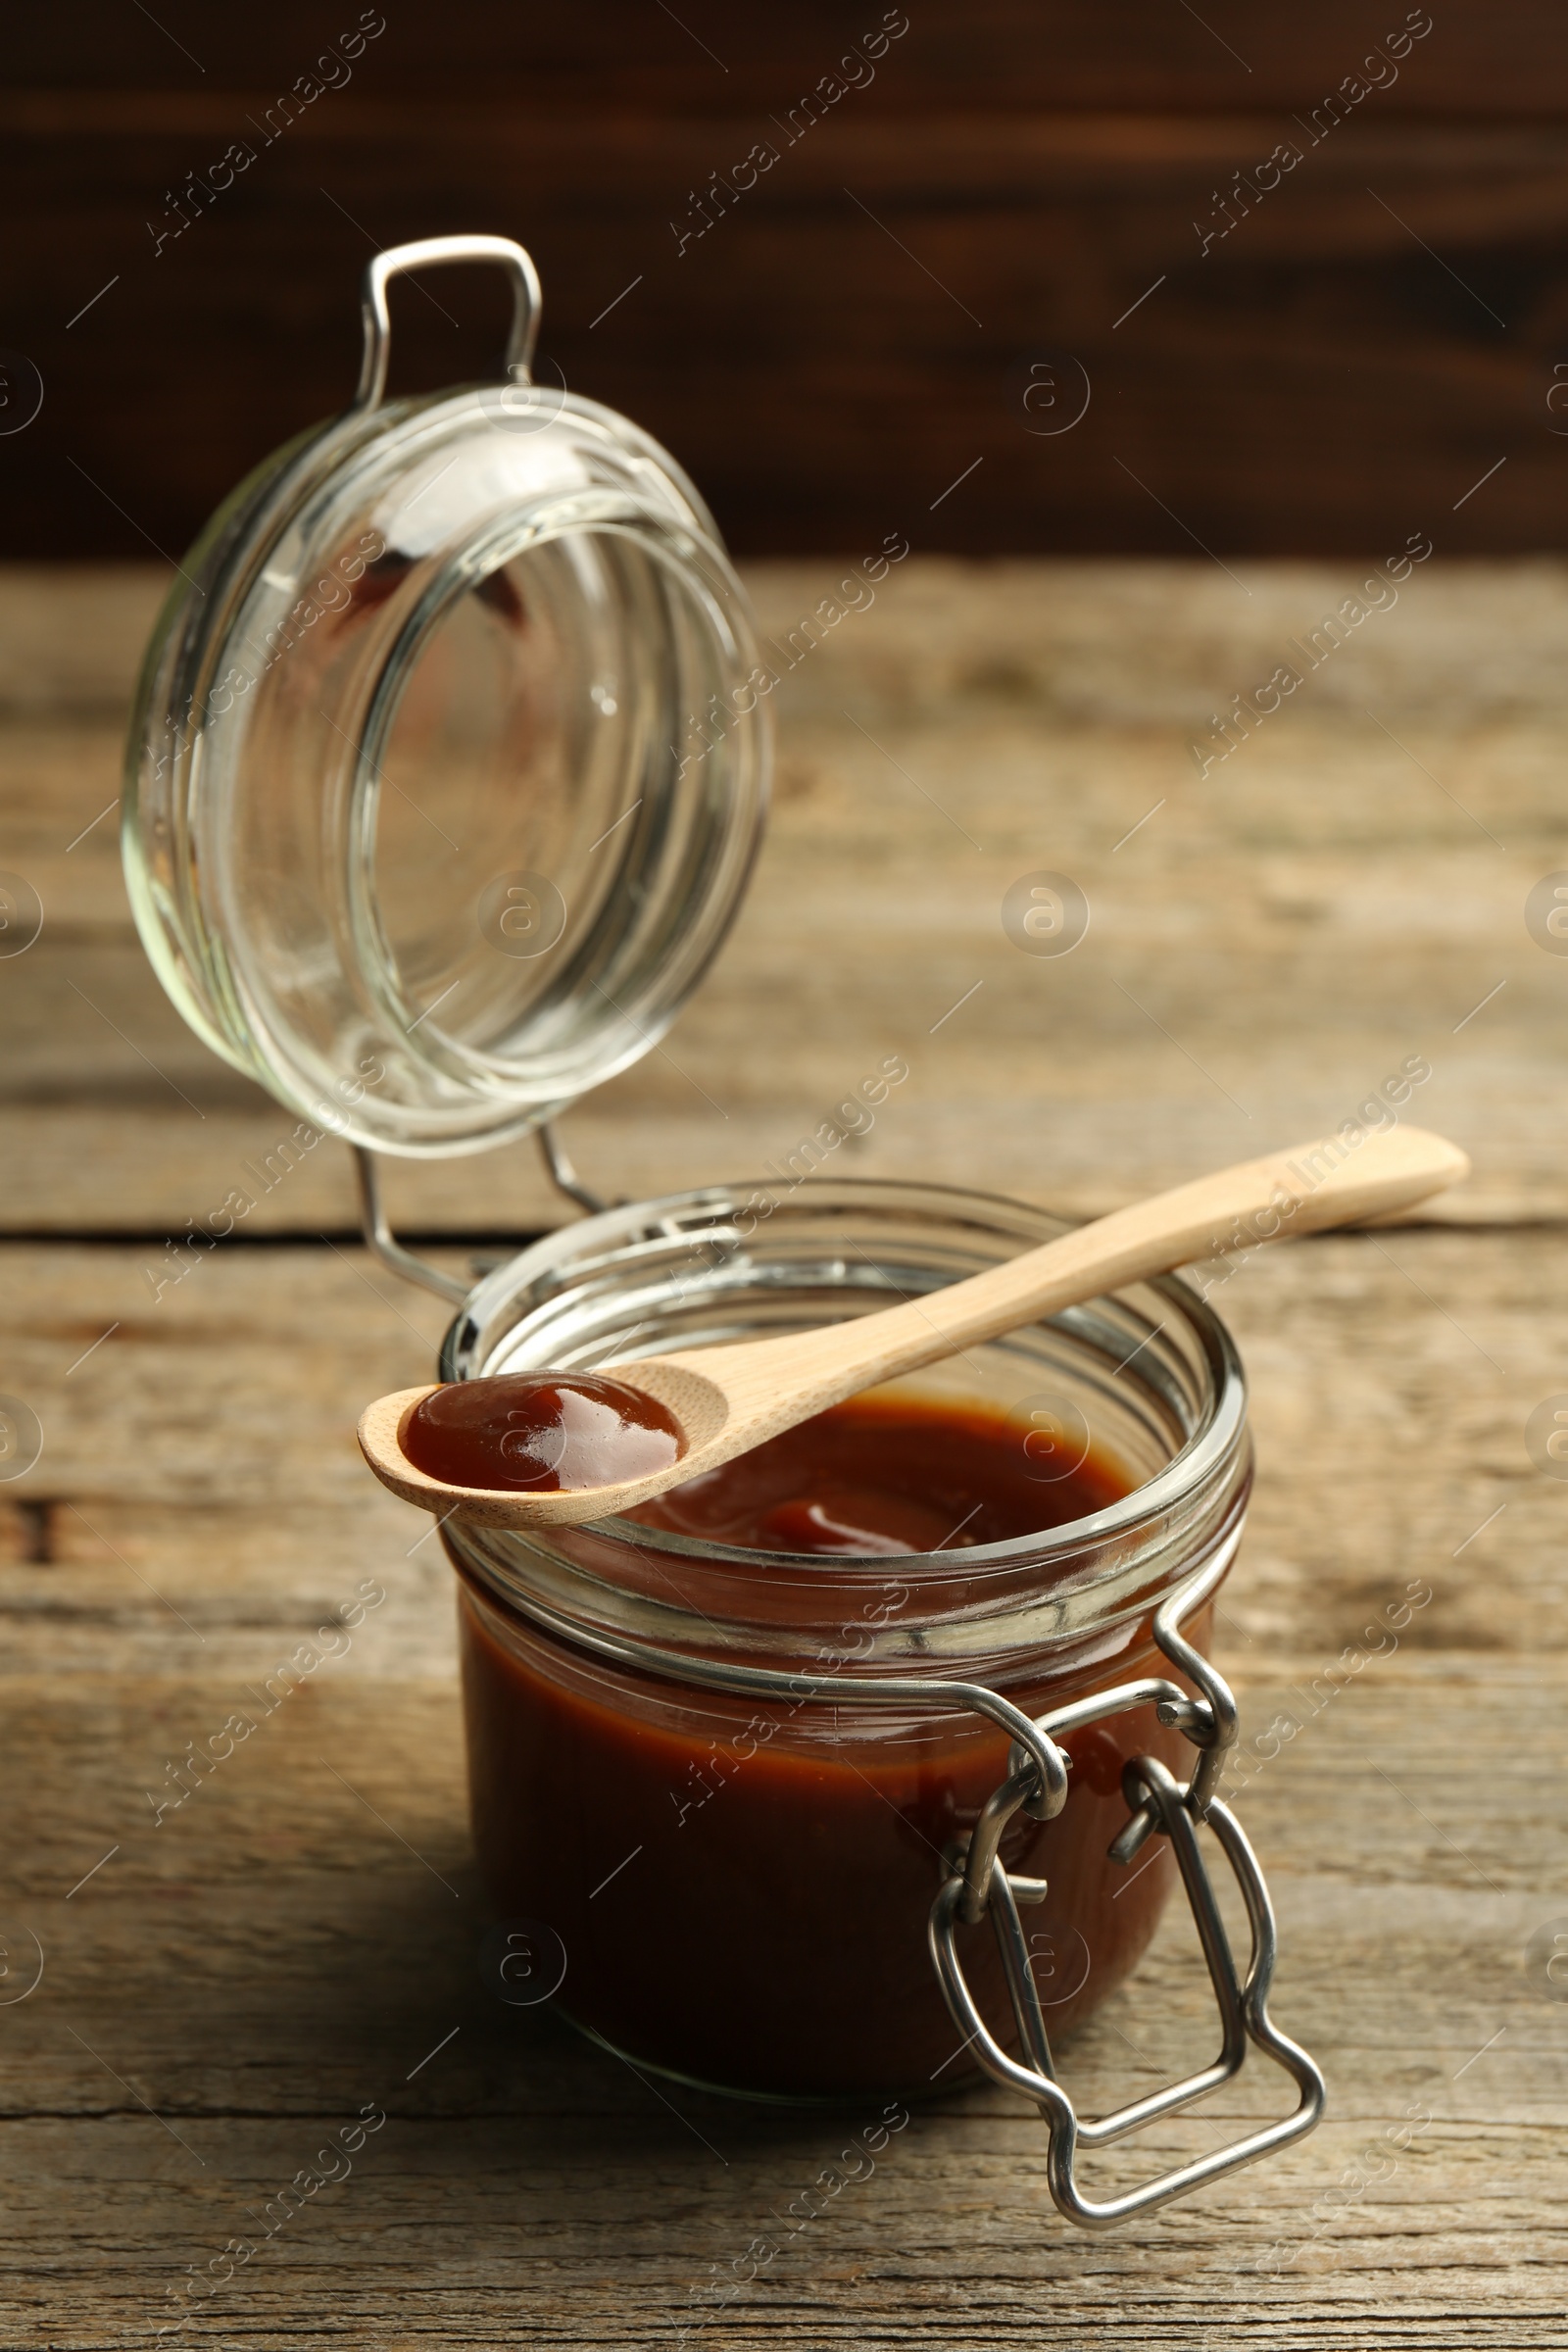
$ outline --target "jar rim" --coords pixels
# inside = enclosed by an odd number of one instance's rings
[[[707,508],[680,466],[641,428],[604,405],[564,391],[512,416],[513,385],[470,384],[353,412],[288,443],[234,491],[200,536],[149,644],[127,744],[122,845],[134,917],[165,989],[202,1039],[298,1115],[362,1147],[412,1158],[465,1154],[515,1138],[652,1050],[717,952],[744,898],[761,833],[771,758],[770,706],[744,691],[759,657],[747,599]],[[512,595],[557,596],[579,638],[492,622],[484,650],[495,670],[498,712],[478,698],[485,821],[456,843],[389,752],[409,689],[434,677],[440,724],[470,710],[440,667],[496,580]],[[437,956],[388,910],[382,819],[407,808],[448,843],[447,914]],[[486,889],[532,892],[562,925],[558,980],[497,939]],[[695,713],[722,707],[702,754],[654,718],[667,700],[688,733]],[[587,859],[630,816],[616,843],[623,887],[604,891]],[[530,752],[508,711],[544,712]],[[592,724],[591,759],[569,730]]]
[[[1052,1562],[1090,1548],[1101,1558],[1053,1586],[1054,1597],[1080,1596],[1117,1579],[1118,1562],[1159,1519],[1195,1501],[1235,1457],[1246,1439],[1247,1383],[1237,1345],[1220,1316],[1179,1275],[1165,1275],[1133,1287],[1154,1294],[1166,1311],[1163,1324],[1178,1318],[1193,1342],[1206,1380],[1197,1428],[1154,1474],[1101,1510],[1037,1533],[941,1554],[922,1552],[832,1560],[833,1574],[852,1584],[897,1577],[918,1587],[923,1569],[930,1580],[951,1581],[956,1560],[971,1583],[1016,1570],[1027,1559],[1049,1574]],[[614,1207],[556,1230],[481,1280],[445,1336],[438,1368],[442,1381],[476,1377],[487,1369],[496,1349],[517,1322],[507,1317],[526,1284],[550,1288],[575,1260],[598,1260],[656,1226],[667,1232],[683,1217],[694,1223],[772,1193],[814,1196],[819,1205],[869,1206],[874,1200],[1017,1231],[1020,1220],[1066,1231],[1080,1222],[1035,1204],[964,1187],[897,1178],[812,1178],[808,1185],[711,1185]],[[588,1533],[679,1563],[743,1570],[758,1580],[822,1578],[821,1556],[728,1544],[614,1515],[589,1524]],[[1064,1324],[1078,1309],[1046,1321]]]

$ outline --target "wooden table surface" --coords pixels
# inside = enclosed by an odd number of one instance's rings
[[[564,1122],[584,1171],[613,1192],[644,1194],[778,1160],[886,1054],[911,1070],[843,1167],[967,1181],[1082,1209],[1341,1121],[1411,1055],[1432,1068],[1408,1107],[1475,1155],[1467,1193],[1406,1228],[1263,1254],[1218,1293],[1250,1364],[1260,1460],[1256,1504],[1220,1631],[1249,1740],[1276,1749],[1239,1795],[1282,1920],[1276,2015],[1326,2066],[1330,2120],[1288,2155],[1118,2233],[1086,2238],[1054,2215],[1035,2114],[990,2090],[937,2099],[733,2300],[712,2285],[864,2120],[757,2111],[652,2084],[541,2012],[501,2008],[475,1966],[487,1916],[466,1825],[449,1574],[419,1521],[368,1481],[351,1435],[363,1399],[426,1376],[443,1315],[356,1246],[344,1155],[327,1143],[265,1196],[239,1238],[155,1297],[165,1245],[293,1124],[206,1054],[164,1002],[130,931],[114,835],[118,736],[157,576],[0,577],[0,863],[41,894],[43,934],[1,965],[5,1390],[39,1415],[43,1457],[1,1492],[6,1856],[0,1886],[0,2345],[150,2343],[255,2213],[362,2109],[388,2118],[332,2183],[179,2330],[212,2346],[652,2345],[832,2347],[1568,2347],[1563,2210],[1568,2017],[1543,1957],[1567,1916],[1568,1491],[1525,1424],[1568,1386],[1568,964],[1525,927],[1531,886],[1568,863],[1568,572],[1556,564],[1418,568],[1248,742],[1202,774],[1189,747],[1357,581],[1349,568],[906,564],[789,681],[773,830],[742,926],[667,1045]],[[1197,1964],[1177,1922],[1065,2057],[1089,2107],[1147,2089],[1210,2038]],[[525,1149],[393,1174],[395,1214],[456,1269],[476,1240],[535,1232],[559,1212]],[[365,1579],[385,1600],[183,1807],[156,1823],[148,1791]],[[1078,880],[1093,919],[1070,957],[1019,954],[998,918],[1009,883],[1044,868]],[[1261,2110],[1260,2085],[1102,2160],[1123,2180]],[[754,572],[767,626],[785,628],[834,583],[829,561]],[[1325,1671],[1414,1585],[1431,1595],[1342,1688]]]

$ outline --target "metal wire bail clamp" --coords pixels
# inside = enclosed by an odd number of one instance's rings
[[[1184,2080],[1097,2120],[1081,2119],[1056,2075],[1017,1905],[1045,1899],[1047,1882],[1006,1872],[998,1857],[1002,1834],[1019,1809],[1043,1818],[1061,1804],[1042,1805],[1038,1771],[1015,1747],[1009,1776],[985,1806],[962,1861],[939,1891],[928,1923],[931,1954],[950,2013],[974,2057],[991,2079],[1035,2100],[1048,2127],[1048,2183],[1064,2217],[1086,2229],[1107,2229],[1303,2137],[1322,2117],[1327,2087],[1314,2060],[1271,2022],[1267,2005],[1278,1944],[1267,1888],[1241,1824],[1212,1792],[1236,1732],[1236,1701],[1222,1678],[1180,1634],[1181,1623],[1213,1592],[1239,1544],[1239,1529],[1214,1557],[1171,1594],[1152,1619],[1154,1639],[1162,1651],[1199,1690],[1197,1699],[1162,1678],[1128,1684],[1045,1715],[1033,1728],[1052,1746],[1070,1730],[1150,1703],[1200,1749],[1198,1766],[1184,1787],[1152,1756],[1130,1760],[1122,1776],[1130,1819],[1108,1850],[1115,1861],[1127,1863],[1152,1834],[1171,1838],[1220,2011],[1221,2048],[1214,2062]],[[1294,2112],[1236,2142],[1116,2197],[1097,2201],[1084,2195],[1075,2178],[1078,2148],[1102,2146],[1164,2115],[1186,2108],[1240,2074],[1250,2042],[1294,2079],[1300,2094]],[[1012,2058],[999,2045],[973,1999],[956,1950],[956,1930],[989,1914],[999,1946],[1024,2060]],[[1245,1976],[1239,1974],[1197,1835],[1200,1824],[1211,1829],[1237,1880],[1249,1917],[1252,1949]]]

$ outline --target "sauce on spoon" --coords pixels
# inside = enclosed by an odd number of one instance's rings
[[[676,1417],[656,1399],[614,1379],[592,1375],[508,1374],[452,1383],[435,1390],[414,1408],[401,1437],[406,1456],[417,1469],[450,1485],[495,1491],[575,1492],[646,1476],[678,1459],[685,1443]]]

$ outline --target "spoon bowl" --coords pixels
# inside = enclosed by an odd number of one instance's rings
[[[579,1523],[626,1511],[662,1492],[713,1469],[851,1396],[1106,1292],[1216,1254],[1394,1215],[1465,1176],[1470,1164],[1458,1148],[1422,1129],[1401,1126],[1348,1141],[1342,1134],[1234,1166],[1115,1212],[927,1297],[834,1325],[761,1341],[697,1348],[597,1368],[672,1411],[684,1441],[678,1457],[653,1472],[604,1485],[527,1489],[456,1486],[421,1469],[404,1448],[411,1417],[432,1386],[394,1393],[368,1406],[358,1427],[362,1452],[381,1482],[405,1499],[437,1514],[516,1531]],[[569,1373],[538,1377],[570,1389]]]
[[[463,1487],[431,1476],[410,1458],[403,1445],[411,1414],[442,1384],[430,1384],[385,1395],[365,1410],[357,1429],[363,1455],[383,1484],[407,1501],[444,1517],[455,1513],[472,1524],[514,1529],[576,1523],[620,1511],[731,1455],[731,1450],[712,1454],[730,1418],[731,1400],[722,1385],[689,1363],[672,1356],[613,1367],[615,1378],[667,1405],[681,1426],[685,1448],[672,1468],[604,1488],[529,1491]],[[716,1349],[692,1352],[703,1355],[734,1352]]]

